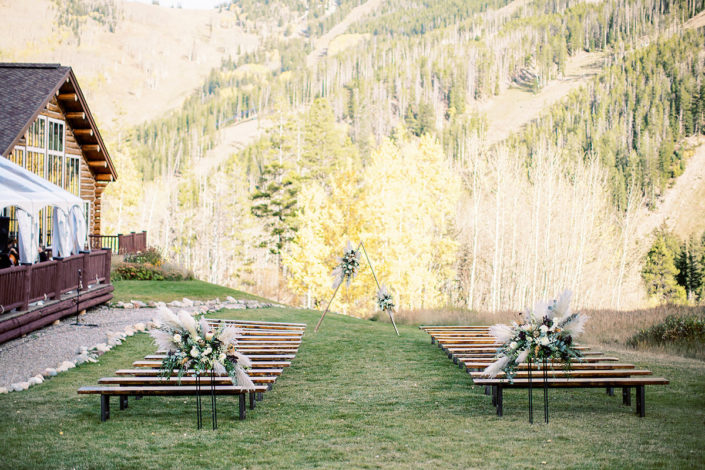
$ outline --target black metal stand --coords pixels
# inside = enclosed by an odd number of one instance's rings
[[[529,420],[530,424],[533,424],[533,411],[532,388],[532,362],[529,358],[528,363],[528,388],[529,410]]]
[[[549,423],[548,406],[548,376],[547,365],[547,361],[544,357],[542,368],[543,367],[544,394],[544,409],[545,423],[547,424]]]
[[[216,406],[215,383],[215,374],[213,369],[211,369],[211,396],[212,416],[212,420],[213,430],[217,430],[217,411]]]
[[[76,307],[76,313],[75,322],[70,325],[76,326],[97,327],[100,326],[96,324],[82,323],[79,322],[80,310],[79,306],[80,304],[80,295],[83,284],[82,283],[83,274],[81,269],[78,269],[78,276],[77,291],[75,299]]]
[[[200,375],[196,374],[196,396],[197,418],[197,429],[202,429],[202,411],[201,402],[200,389],[201,391],[200,382]]]
[[[210,377],[211,414],[213,430],[217,430],[217,412],[215,388],[215,375],[214,370],[210,370]],[[200,375],[196,375],[196,391],[197,425],[197,429],[202,429],[203,425],[201,392],[201,384]]]

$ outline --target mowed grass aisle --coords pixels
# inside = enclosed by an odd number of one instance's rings
[[[154,350],[149,337],[141,333],[102,357],[99,364],[83,365],[26,391],[0,396],[0,468],[15,468],[499,468],[695,468],[705,466],[705,363],[666,356],[648,356],[619,352],[620,356],[672,380],[669,387],[647,387],[647,416],[641,419],[621,404],[621,393],[609,398],[603,390],[550,390],[551,423],[543,425],[541,393],[535,394],[537,424],[528,425],[526,391],[505,391],[505,417],[497,418],[487,396],[435,346],[431,346],[429,336],[413,327],[402,326],[398,338],[390,325],[329,314],[317,335],[312,331],[319,313],[285,309],[223,311],[214,317],[306,322],[309,326],[296,359],[244,422],[234,420],[236,400],[230,397],[218,398],[219,430],[210,430],[210,408],[204,408],[204,430],[196,430],[195,397],[130,399],[129,408],[121,412],[113,398],[110,421],[99,423],[99,397],[77,396],[77,387],[93,383]]]

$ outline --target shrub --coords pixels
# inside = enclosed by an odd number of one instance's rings
[[[126,254],[124,258],[125,262],[129,263],[144,264],[150,264],[158,267],[164,265],[164,259],[159,249],[155,247],[148,247],[145,251],[131,254]]]
[[[705,318],[697,316],[681,316],[669,315],[663,322],[641,330],[626,341],[629,346],[635,347],[640,343],[647,343],[658,344],[678,342],[705,341]]]
[[[136,263],[123,262],[119,263],[115,263],[111,271],[111,280],[115,281],[120,280],[186,280],[193,279],[193,274],[171,266],[157,266],[147,263],[142,264]]]
[[[641,330],[626,341],[628,345],[635,348],[644,348],[664,351],[698,359],[705,360],[705,317],[696,315],[686,316],[680,316],[670,315],[662,322]]]

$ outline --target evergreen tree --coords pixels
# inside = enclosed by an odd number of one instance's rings
[[[685,289],[676,281],[679,271],[675,264],[675,258],[679,248],[677,240],[664,226],[656,231],[654,243],[647,254],[644,266],[641,274],[646,286],[648,295],[656,299],[661,303],[685,300]]]
[[[266,248],[279,259],[283,248],[294,239],[297,229],[297,217],[298,211],[296,198],[299,191],[296,179],[287,172],[283,164],[275,162],[265,166],[256,189],[250,198],[252,202],[251,213],[256,217],[262,219],[270,237],[260,243],[260,247]]]

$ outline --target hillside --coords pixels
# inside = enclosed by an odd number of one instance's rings
[[[80,46],[70,30],[56,27],[56,10],[51,0],[14,1],[2,0],[0,4],[0,17],[11,20],[5,22],[4,34],[0,38],[0,61],[58,62],[72,66],[105,138],[117,140],[120,132],[142,121],[159,117],[169,110],[178,108],[186,97],[203,82],[213,68],[219,66],[222,60],[253,49],[258,45],[258,36],[242,31],[231,12],[172,9],[121,0],[117,2],[119,15],[115,32],[110,32],[104,25],[88,18],[80,31]]]
[[[152,55],[118,44],[141,82],[129,92],[117,80],[96,79],[95,105],[114,121],[113,152],[123,179],[108,189],[104,206],[106,230],[116,232],[147,229],[153,242],[202,279],[309,303],[322,302],[330,293],[328,274],[347,239],[366,239],[403,309],[448,305],[487,310],[516,309],[570,285],[580,303],[593,307],[637,307],[647,302],[640,271],[651,228],[666,220],[680,231],[698,230],[699,196],[700,152],[691,158],[683,146],[704,133],[703,37],[691,31],[703,22],[703,0],[684,0],[665,7],[653,0],[547,2],[543,0],[414,0],[318,2],[269,1],[237,2],[221,12],[191,12],[120,3],[125,13],[114,34],[90,19],[83,27],[80,46],[67,30],[59,52],[85,56],[110,39],[136,37],[169,45],[174,26],[145,33],[153,24],[136,18],[146,14],[186,30],[173,45],[182,54],[177,61],[168,47]],[[336,301],[334,308],[364,316],[373,310],[373,299],[356,300],[353,292]],[[263,194],[269,211],[253,215],[253,196],[286,181],[292,184],[287,194]],[[161,77],[152,66],[163,58],[169,76]],[[18,55],[27,38],[9,40]],[[228,35],[237,36],[237,45],[222,46]],[[280,203],[290,214],[273,217]],[[113,105],[122,96],[130,112]],[[130,24],[142,32],[127,34]],[[94,54],[107,61],[112,53]]]

